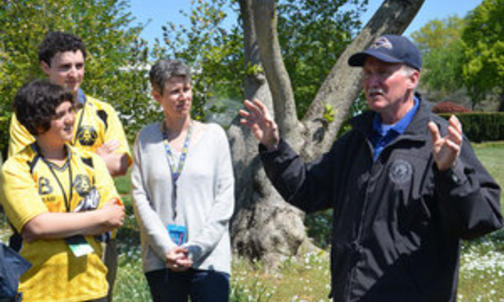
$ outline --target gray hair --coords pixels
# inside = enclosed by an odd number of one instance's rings
[[[416,71],[418,71],[417,69],[411,66],[404,64],[402,66],[402,70],[406,76],[410,76],[411,75]]]
[[[181,61],[175,60],[165,59],[167,60],[159,60],[150,68],[149,76],[152,88],[156,91],[162,95],[164,89],[165,83],[169,81],[175,77],[181,77],[188,82],[192,81],[191,80],[191,72],[189,67]]]

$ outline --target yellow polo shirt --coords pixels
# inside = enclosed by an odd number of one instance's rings
[[[108,172],[103,160],[95,154],[67,146],[70,156],[66,163],[60,167],[46,161],[39,156],[34,145],[29,145],[4,163],[1,170],[1,202],[9,220],[16,230],[20,233],[27,222],[38,215],[49,212],[69,212],[98,209],[106,202],[114,198],[119,198],[112,179]],[[103,297],[107,294],[108,286],[106,279],[107,269],[101,260],[102,246],[93,236],[85,236],[86,241],[92,246],[94,252],[77,258],[63,239],[53,240],[39,240],[23,243],[20,253],[33,265],[20,279],[19,291],[23,293],[23,301],[85,301]]]

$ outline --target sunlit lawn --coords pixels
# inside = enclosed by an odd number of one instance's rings
[[[504,229],[490,235],[472,242],[465,242],[464,245],[461,260],[461,269],[459,287],[458,301],[489,301],[504,302]],[[504,184],[504,142],[499,142],[495,143],[485,143],[472,145],[477,155],[489,172],[497,181],[502,187]],[[504,194],[501,193],[501,207],[504,207]]]

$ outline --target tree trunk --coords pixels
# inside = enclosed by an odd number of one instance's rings
[[[293,90],[291,85],[290,78],[283,61],[277,30],[276,1],[254,0],[252,3],[252,13],[255,17],[253,26],[257,35],[257,43],[262,46],[259,48],[260,58],[263,65],[266,66],[265,73],[273,99],[274,114],[281,136],[288,141],[296,151],[303,145],[302,132],[302,124],[298,121],[297,116]]]
[[[274,267],[287,256],[296,254],[300,245],[307,239],[303,223],[304,215],[301,211],[287,204],[275,190],[267,178],[258,157],[258,142],[247,127],[240,126],[238,117],[227,131],[230,142],[236,181],[236,204],[235,215],[232,221],[231,233],[233,250],[243,256],[253,259],[263,259],[269,266]],[[253,12],[251,8],[252,0],[239,0],[243,23],[245,43],[245,65],[253,64],[262,65],[260,59],[254,24]],[[245,83],[245,99],[257,98],[264,102],[271,112],[274,113],[272,98],[264,73],[248,74]]]
[[[243,23],[245,42],[245,64],[256,64],[263,67],[266,72],[247,76],[245,90],[245,98],[250,99],[257,98],[264,102],[279,125],[281,135],[307,160],[311,160],[329,149],[349,108],[360,92],[360,68],[350,68],[347,64],[348,57],[353,53],[363,50],[379,36],[385,33],[402,34],[425,0],[386,0],[354,41],[341,56],[324,82],[306,114],[302,125],[296,116],[295,104],[289,77],[284,66],[277,35],[275,0],[239,0]],[[273,266],[286,257],[297,254],[301,245],[307,243],[306,247],[313,248],[307,237],[303,223],[304,216],[303,212],[287,204],[279,195],[266,177],[258,156],[257,141],[246,127],[240,126],[237,117],[228,131],[231,145],[236,181],[236,207],[231,230],[233,249],[241,255],[254,259],[262,259]],[[323,117],[325,104],[329,104],[336,109],[335,120],[331,123],[324,122]]]

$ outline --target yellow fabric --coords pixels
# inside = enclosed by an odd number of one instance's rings
[[[100,259],[103,252],[101,244],[91,236],[84,236],[94,249],[93,253],[77,258],[71,252],[64,240],[38,240],[30,243],[24,242],[20,254],[32,263],[32,267],[21,277],[19,289],[23,294],[23,301],[84,301],[104,297],[107,293],[108,285],[106,279],[107,269]],[[37,215],[48,212],[66,212],[63,194],[47,163],[42,160],[38,155],[31,144],[6,161],[2,167],[1,190],[2,196],[1,201],[9,220],[18,232],[22,230],[25,224]],[[96,188],[100,196],[98,208],[106,202],[114,198],[119,198],[112,179],[102,159],[92,153],[69,147],[70,153],[70,166],[72,173],[73,194],[70,203],[70,211],[74,210],[92,188]],[[69,171],[68,166],[52,168],[61,183],[67,196],[69,196]],[[82,158],[92,158],[93,168],[84,162]]]
[[[8,157],[12,157],[15,154],[21,150],[26,146],[34,142],[35,138],[31,135],[25,127],[18,121],[15,113],[13,113],[10,123],[9,132],[9,136]]]
[[[115,153],[120,154],[127,153],[129,160],[129,166],[132,162],[132,158],[129,149],[127,140],[121,123],[116,112],[113,107],[106,103],[86,95],[86,101],[83,107],[79,109],[75,117],[73,145],[84,150],[95,152],[101,146],[106,142],[112,140],[119,140],[120,146]],[[9,132],[10,136],[8,154],[9,158],[21,150],[26,146],[34,142],[35,138],[31,135],[25,127],[19,123],[15,114],[12,115]],[[103,112],[101,116],[106,116],[105,121],[100,116],[98,112]]]

